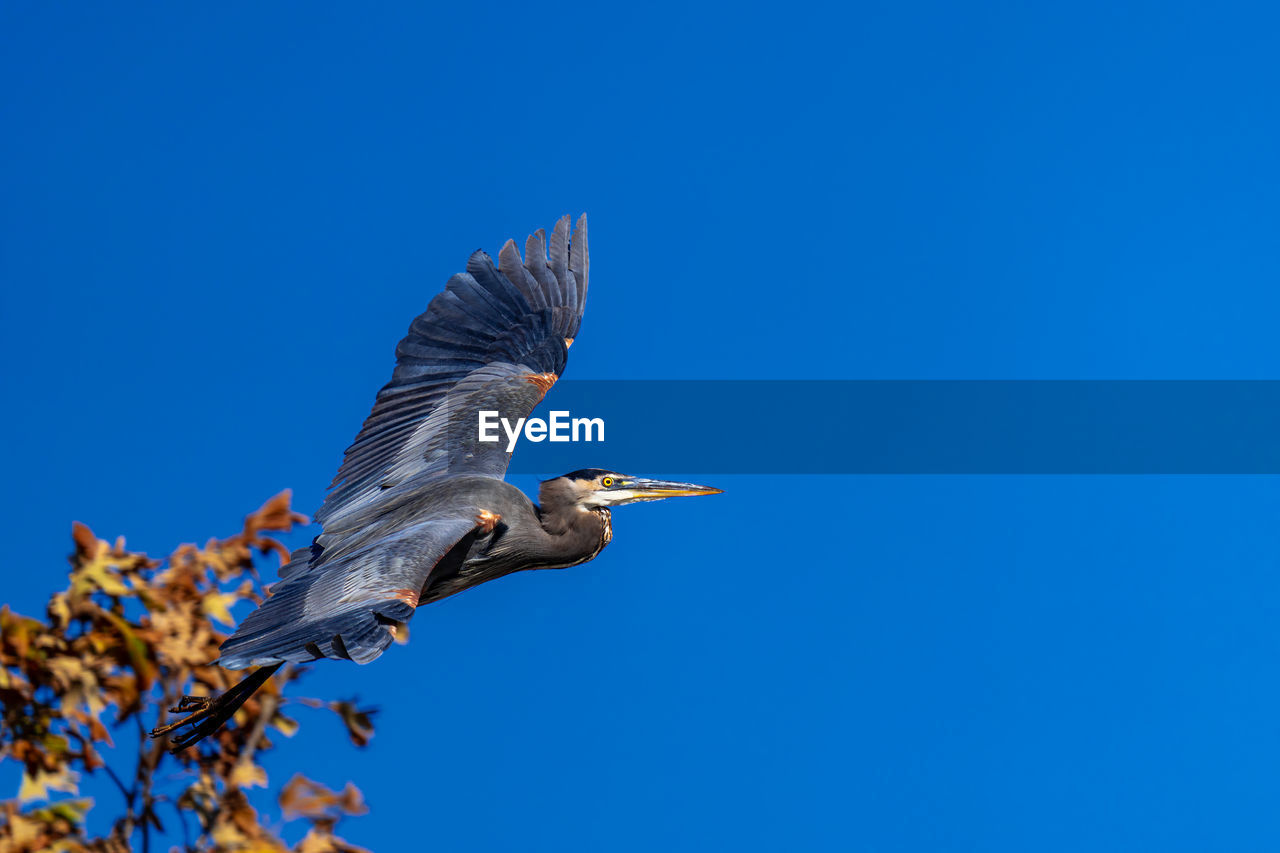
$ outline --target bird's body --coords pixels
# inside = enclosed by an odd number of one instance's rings
[[[434,602],[479,584],[522,570],[561,569],[582,564],[596,557],[612,538],[612,526],[608,509],[603,507],[583,511],[564,507],[545,512],[516,487],[501,481],[462,478],[450,484],[450,489],[466,495],[483,494],[486,505],[499,519],[487,534],[480,528],[450,551],[433,570],[419,598],[418,606]],[[525,532],[516,548],[506,536],[513,527]]]
[[[530,236],[523,261],[511,240],[502,248],[497,265],[479,251],[415,321],[397,348],[397,367],[347,454],[316,519],[324,528],[310,547],[295,551],[269,596],[223,644],[219,664],[229,669],[260,668],[217,699],[184,699],[178,709],[195,713],[152,733],[158,735],[189,724],[194,727],[173,741],[179,749],[215,731],[280,665],[328,657],[366,663],[381,655],[418,607],[516,571],[573,567],[595,558],[613,537],[609,506],[681,495],[712,494],[720,490],[688,484],[638,478],[600,469],[584,469],[542,483],[538,505],[503,479],[511,455],[499,445],[478,441],[477,413],[489,409],[512,421],[527,417],[563,372],[569,348],[578,332],[587,290],[586,220],[582,216],[571,243],[568,216],[559,221],[548,242],[542,231]]]

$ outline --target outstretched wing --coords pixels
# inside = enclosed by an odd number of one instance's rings
[[[548,258],[545,234],[540,230],[528,238],[523,263],[512,240],[500,251],[498,267],[482,250],[471,255],[466,272],[453,276],[446,287],[414,322],[397,348],[397,364],[391,380],[379,392],[372,411],[346,455],[316,520],[322,524],[368,507],[386,490],[452,474],[478,474],[502,478],[510,459],[503,442],[488,444],[476,442],[478,411],[497,409],[510,420],[526,417],[566,366],[568,346],[577,334],[586,297],[588,268],[585,214],[581,217],[571,243],[568,217],[561,218],[551,234]]]
[[[568,216],[558,221],[548,241],[541,230],[528,238],[523,262],[512,240],[501,249],[497,266],[484,251],[472,254],[465,273],[453,276],[397,346],[397,367],[347,453],[316,520],[324,527],[310,548],[296,551],[267,599],[223,645],[220,663],[230,669],[331,656],[364,662],[374,659],[393,641],[395,624],[409,619],[434,568],[475,530],[479,508],[453,496],[432,501],[433,483],[463,476],[503,477],[511,459],[504,442],[478,441],[478,412],[493,411],[512,422],[527,417],[565,368],[568,347],[579,330],[587,287],[586,215],[581,216],[571,240]]]

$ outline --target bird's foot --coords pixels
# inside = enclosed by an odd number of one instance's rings
[[[476,519],[477,528],[482,532],[486,534],[491,533],[502,518],[501,515],[486,510],[477,514]]]
[[[153,738],[163,737],[176,730],[189,725],[193,726],[192,730],[171,738],[171,751],[177,751],[216,731],[236,709],[239,703],[233,704],[227,697],[234,694],[225,694],[216,697],[206,696],[183,696],[176,705],[169,709],[171,713],[186,713],[186,716],[166,725],[155,728],[148,734]]]
[[[170,711],[174,713],[191,712],[175,722],[153,729],[149,735],[154,738],[164,736],[184,726],[192,726],[189,730],[171,738],[169,746],[171,752],[177,752],[214,733],[231,718],[253,693],[263,686],[284,663],[278,663],[262,666],[230,687],[227,691],[217,696],[183,696]]]
[[[180,698],[178,705],[170,709],[171,712],[179,713],[183,712],[198,711],[206,709],[214,703],[216,697],[187,695]]]

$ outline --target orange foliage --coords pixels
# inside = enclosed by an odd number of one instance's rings
[[[142,731],[165,722],[169,707],[185,694],[206,695],[227,690],[242,676],[210,664],[232,623],[231,608],[244,599],[260,603],[264,594],[254,560],[270,553],[288,559],[286,546],[273,537],[309,520],[291,509],[287,490],[247,517],[240,533],[199,546],[182,545],[164,561],[126,550],[123,537],[112,543],[97,539],[85,524],[74,523],[69,586],[50,597],[44,621],[0,609],[0,760],[22,763],[23,779],[17,799],[0,802],[0,853],[46,851],[122,853],[138,842],[148,851],[154,832],[163,832],[162,814],[199,828],[178,848],[188,851],[288,851],[290,846],[262,822],[244,790],[267,785],[267,775],[258,759],[271,748],[270,731],[291,737],[299,725],[282,712],[284,688],[303,672],[286,666],[238,711],[234,720],[197,748],[169,754],[160,740],[147,740]],[[350,784],[339,794],[298,775],[279,792],[279,805],[285,818],[309,820],[309,833],[294,849],[303,853],[362,853],[332,834],[338,819],[366,811],[359,791]],[[124,802],[107,835],[90,838],[84,823],[92,801],[78,797],[80,775],[102,772],[114,782]],[[347,702],[300,701],[335,711],[358,746],[366,745],[373,732],[369,713]],[[115,746],[111,733],[132,722],[137,749],[127,771],[114,770],[99,750]]]

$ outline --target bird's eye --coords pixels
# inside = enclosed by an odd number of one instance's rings
[[[611,477],[604,477],[601,482],[602,486],[606,488],[612,487],[614,483],[614,479]]]

